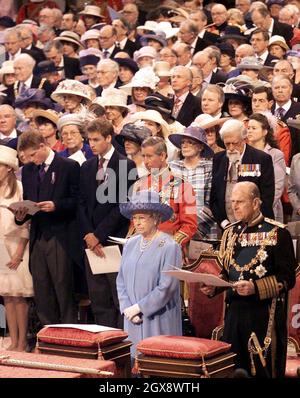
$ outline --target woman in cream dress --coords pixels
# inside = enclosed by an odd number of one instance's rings
[[[21,226],[15,224],[13,212],[8,209],[11,203],[22,200],[22,184],[16,179],[15,172],[18,168],[17,151],[5,146],[0,145],[0,234],[0,295],[4,297],[4,301],[9,332],[11,340],[11,344],[8,348],[9,350],[24,351],[27,344],[26,340],[28,319],[28,307],[27,298],[33,296],[33,285],[28,265],[29,261],[29,251],[28,247],[29,233],[29,227],[27,223]]]

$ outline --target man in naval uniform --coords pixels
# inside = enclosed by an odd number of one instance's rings
[[[174,175],[168,167],[167,162],[167,148],[163,139],[157,136],[147,138],[142,144],[142,154],[146,168],[149,170],[149,175],[138,180],[133,187],[134,192],[147,189],[159,192],[160,196],[161,202],[167,204],[172,207],[174,213],[171,219],[160,224],[158,229],[173,236],[175,241],[184,248],[189,241],[197,231],[197,221],[196,200],[195,193],[192,187],[189,183]]]
[[[253,182],[238,182],[233,189],[231,199],[233,212],[238,221],[228,226],[225,230],[221,241],[220,254],[223,264],[223,268],[220,276],[233,284],[227,291],[223,340],[233,345],[231,350],[237,354],[236,367],[245,369],[254,376],[261,377],[283,377],[285,372],[287,341],[287,293],[295,285],[295,275],[296,263],[291,236],[284,225],[263,216],[260,211],[261,200],[258,187]],[[210,286],[203,286],[200,291],[211,297],[219,293],[221,289]]]

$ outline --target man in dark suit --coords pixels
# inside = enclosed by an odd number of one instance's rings
[[[269,35],[269,38],[275,35],[279,35],[285,38],[288,45],[290,45],[290,42],[293,36],[293,28],[289,24],[281,23],[277,20],[271,17],[270,12],[266,7],[262,6],[260,7],[256,7],[251,13],[251,17],[253,22],[257,27],[267,31]]]
[[[21,50],[22,53],[24,49],[27,52],[33,57],[37,64],[42,61],[46,59],[44,54],[42,50],[34,45],[33,42],[33,34],[30,28],[24,25],[20,25],[16,27],[16,28],[20,42]]]
[[[61,74],[61,78],[73,79],[77,76],[83,75],[80,69],[79,59],[73,58],[63,55],[63,46],[61,42],[57,41],[52,41],[47,43],[46,43],[43,50],[45,55],[48,60],[52,60],[55,64],[55,66],[63,69],[59,73]]]
[[[100,29],[100,33],[99,40],[101,48],[101,50],[105,59],[110,58],[114,58],[115,54],[117,54],[120,50],[120,48],[116,46],[117,38],[117,32],[116,28],[110,25],[105,25],[104,27]]]
[[[130,40],[127,37],[130,32],[131,28],[129,23],[122,17],[120,19],[116,19],[112,21],[112,25],[116,30],[117,34],[117,38],[116,45],[118,51],[123,51],[127,52],[130,56],[132,58],[135,51],[139,49],[140,46],[137,43]],[[115,52],[114,56],[117,53]]]
[[[224,228],[230,223],[236,221],[234,217],[233,210],[231,206],[231,194],[234,186],[237,182],[244,181],[254,182],[259,187],[262,203],[261,210],[265,217],[274,218],[273,205],[275,188],[274,175],[274,169],[272,159],[269,155],[246,144],[244,140],[246,136],[246,130],[243,123],[237,120],[231,119],[224,123],[220,131],[226,150],[215,154],[213,159],[212,182],[210,201],[210,207],[214,217],[220,226]]]
[[[285,75],[275,75],[272,81],[272,92],[275,102],[272,107],[271,111],[277,118],[286,123],[287,119],[299,117],[300,113],[300,102],[293,102],[291,98],[293,90],[293,85],[290,79]],[[295,154],[300,152],[300,141],[299,130],[298,130],[290,126],[291,138],[292,142],[291,157]]]
[[[200,102],[199,98],[195,97],[190,91],[192,84],[193,75],[189,68],[184,66],[178,66],[173,68],[171,78],[171,84],[175,94],[173,103],[172,116],[178,121],[185,126],[188,127],[200,113]]]
[[[190,15],[190,20],[194,22],[197,25],[198,29],[198,41],[196,46],[197,50],[197,51],[194,51],[194,55],[198,51],[201,51],[208,46],[211,45],[215,44],[218,40],[220,36],[211,32],[207,31],[205,28],[207,24],[207,16],[204,10],[199,9],[197,10],[193,10]]]
[[[204,89],[207,85],[212,84],[221,83],[225,83],[227,79],[227,75],[225,73],[218,69],[218,67],[220,60],[220,54],[219,50],[216,50],[212,48],[206,48],[204,51],[198,52],[194,55],[192,60],[192,64],[196,66],[202,70],[204,79],[203,84]]]
[[[17,97],[29,88],[36,88],[45,90],[46,97],[50,97],[51,93],[53,92],[53,88],[51,84],[45,79],[40,78],[33,75],[33,70],[35,65],[35,61],[30,55],[26,54],[19,54],[14,61],[14,67],[16,79],[16,82],[8,87],[5,92],[6,92],[9,103],[14,104]]]
[[[30,270],[32,275],[38,316],[42,324],[71,323],[76,322],[76,312],[73,298],[72,273],[69,253],[78,250],[69,240],[69,227],[75,219],[78,199],[80,167],[78,163],[72,160],[58,156],[47,146],[43,136],[34,132],[25,132],[19,137],[18,150],[23,152],[24,156],[29,162],[22,169],[23,198],[37,203],[38,212],[31,216],[27,214],[29,209],[24,208],[15,213],[16,223],[21,224],[27,220],[31,219],[30,238]]]
[[[110,122],[98,119],[89,123],[86,129],[90,146],[95,156],[84,163],[81,168],[80,187],[80,203],[79,207],[81,230],[86,248],[90,249],[98,256],[103,257],[103,246],[108,245],[108,236],[125,237],[128,231],[129,223],[119,212],[119,203],[127,201],[128,189],[134,182],[137,176],[134,163],[117,152],[112,145],[113,128]],[[89,294],[92,304],[92,308],[96,323],[102,325],[113,327],[122,328],[122,321],[119,309],[116,287],[116,273],[100,274],[94,275],[86,259],[86,272]]]
[[[250,42],[255,52],[255,55],[259,62],[263,65],[270,66],[274,66],[274,62],[271,62],[277,60],[277,58],[271,55],[268,50],[269,36],[268,31],[260,29],[256,29],[251,33]]]

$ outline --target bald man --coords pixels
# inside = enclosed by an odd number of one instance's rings
[[[232,283],[232,287],[226,289],[226,313],[222,340],[232,344],[232,351],[237,354],[235,363],[237,368],[242,368],[255,377],[284,377],[286,360],[287,344],[287,310],[286,301],[288,297],[288,292],[295,284],[295,270],[297,266],[291,237],[284,225],[263,216],[260,209],[261,205],[260,192],[257,186],[252,182],[244,181],[236,184],[232,192],[231,199],[233,213],[238,221],[230,225],[225,229],[221,242],[220,253],[223,263],[223,267],[220,277]],[[221,292],[221,288],[216,288],[212,286],[202,286],[201,292],[211,297]]]

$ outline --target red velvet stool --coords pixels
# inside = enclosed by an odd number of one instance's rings
[[[129,335],[122,330],[111,330],[95,333],[79,329],[70,328],[64,327],[60,328],[50,327],[44,327],[37,335],[37,349],[40,354],[50,354],[76,358],[110,360],[115,362],[117,369],[117,377],[122,377],[126,378],[131,377],[131,365],[130,348],[132,344],[129,340],[124,341]]]
[[[186,377],[197,378],[222,378],[229,377],[233,374],[234,366],[235,354],[230,351],[231,345],[223,342],[200,338],[183,336],[171,336],[161,335],[142,340],[137,346],[137,350],[141,353],[137,357],[136,366],[138,371],[142,377],[171,377],[182,378]]]

